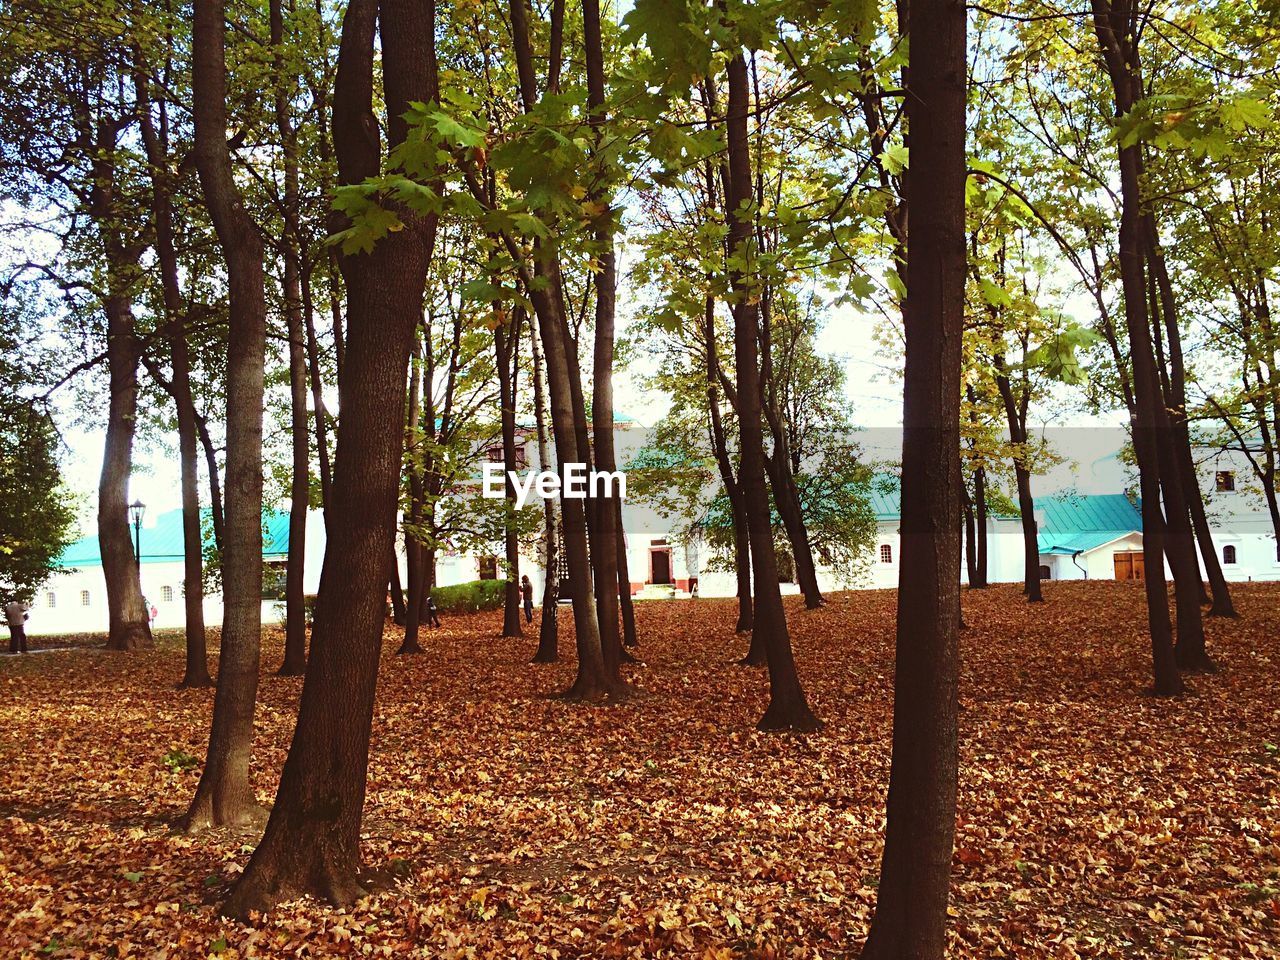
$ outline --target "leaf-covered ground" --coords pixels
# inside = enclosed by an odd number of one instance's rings
[[[183,665],[176,638],[141,656],[114,654],[85,646],[0,663],[0,956],[107,957],[558,956],[855,957],[874,902],[889,759],[894,596],[890,591],[836,594],[820,612],[788,605],[800,669],[826,732],[805,738],[754,732],[767,690],[764,673],[729,665],[744,647],[732,634],[733,601],[655,601],[638,606],[645,664],[630,671],[640,693],[622,707],[591,708],[551,698],[573,679],[572,636],[562,637],[565,663],[530,666],[533,640],[499,640],[497,613],[447,619],[418,658],[396,658],[394,630],[387,632],[371,761],[364,855],[382,889],[346,913],[309,900],[284,905],[253,927],[221,920],[215,906],[245,862],[255,834],[184,837],[171,829],[196,786],[213,693],[173,689]],[[1280,585],[1237,586],[1241,621],[1207,621],[1211,647],[1225,672],[1192,679],[1189,695],[1167,702],[1143,696],[1149,661],[1140,588],[1122,583],[1049,584],[1046,604],[1029,608],[1013,586],[966,594],[961,728],[962,772],[953,891],[953,957],[1280,957]],[[260,798],[269,803],[290,734],[300,681],[275,677],[281,637],[267,636],[255,758]]]

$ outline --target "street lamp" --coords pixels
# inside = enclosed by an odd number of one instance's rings
[[[141,559],[140,548],[140,531],[145,510],[145,505],[139,500],[135,500],[128,508],[129,516],[134,532],[135,561],[139,572]]]

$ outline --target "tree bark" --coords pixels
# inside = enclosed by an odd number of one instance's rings
[[[195,0],[193,34],[193,91],[196,165],[203,193],[226,262],[229,303],[227,382],[226,526],[222,554],[224,618],[212,726],[204,771],[182,825],[188,830],[244,823],[259,811],[248,776],[259,673],[262,576],[262,453],[266,314],[262,240],[235,182],[226,134],[225,0]]]
[[[243,918],[284,898],[311,893],[345,905],[363,893],[356,880],[372,717],[382,639],[386,560],[393,544],[403,446],[403,414],[410,347],[422,313],[423,292],[435,234],[435,218],[418,220],[403,212],[405,228],[380,240],[371,253],[339,257],[348,298],[348,340],[340,389],[341,401],[332,516],[317,605],[317,616],[295,732],[265,835],[224,905],[225,914]],[[376,0],[351,0],[344,17],[334,104],[334,133],[341,182],[357,183],[379,172],[381,153],[373,111],[374,27],[379,20],[389,147],[395,148],[408,134],[403,115],[411,101],[429,102],[437,97],[433,2],[382,0],[380,19]]]
[[[307,517],[310,503],[310,427],[307,410],[308,378],[306,344],[303,315],[299,211],[299,145],[290,114],[290,81],[285,77],[284,30],[282,0],[269,0],[269,18],[275,87],[274,106],[277,129],[283,149],[284,183],[284,226],[281,243],[284,270],[283,295],[288,343],[291,408],[291,438],[292,456],[289,531],[285,594],[286,620],[284,658],[278,674],[297,677],[305,672],[306,654],[305,566]]]
[[[906,252],[904,419],[901,544],[894,692],[893,749],[887,807],[886,837],[875,913],[862,955],[865,960],[941,960],[945,953],[947,907],[956,809],[959,592],[959,428],[966,258],[964,235],[966,39],[965,7],[961,0],[913,0],[908,15],[911,44],[907,101],[907,140],[912,159],[903,191],[912,216]]]
[[[1119,237],[1119,254],[1126,324],[1130,342],[1134,403],[1133,441],[1139,468],[1142,503],[1145,584],[1153,662],[1154,694],[1166,696],[1182,693],[1183,685],[1174,654],[1164,567],[1164,519],[1160,508],[1161,483],[1157,431],[1157,411],[1163,408],[1153,351],[1147,306],[1143,246],[1140,146],[1136,145],[1118,147],[1121,178],[1122,210]],[[1094,28],[1113,89],[1117,118],[1127,115],[1142,94],[1132,0],[1091,0]]]
[[[397,655],[423,653],[419,635],[424,608],[426,573],[420,536],[425,504],[425,492],[422,403],[423,395],[432,385],[419,377],[416,365],[422,354],[421,341],[415,337],[411,353],[408,420],[405,438],[410,501],[407,521],[403,530],[407,565],[408,590],[404,613],[404,636]],[[434,412],[427,428],[434,430]]]
[[[542,610],[538,647],[532,662],[545,663],[558,660],[558,634],[557,621],[559,574],[559,529],[557,499],[547,497],[544,501],[544,588],[541,605]],[[546,396],[539,332],[530,323],[530,342],[534,368],[533,373],[534,405],[540,469],[551,469],[550,447],[548,442]]]
[[[190,380],[190,359],[184,326],[185,312],[179,277],[179,266],[173,236],[172,180],[169,171],[168,146],[152,120],[150,95],[145,77],[139,72],[134,77],[142,137],[152,180],[152,213],[156,254],[160,267],[161,285],[172,374],[170,389],[177,412],[184,551],[184,594],[186,665],[179,688],[201,688],[213,686],[207,663],[207,642],[203,611],[203,549],[198,482],[197,425]]]
[[[1171,422],[1173,451],[1182,492],[1189,509],[1195,539],[1199,546],[1212,597],[1210,615],[1233,618],[1237,616],[1213,540],[1192,454],[1187,416],[1186,373],[1177,314],[1177,304],[1158,236],[1154,216],[1148,212],[1146,222],[1148,264],[1157,286],[1159,310],[1168,343],[1169,389],[1165,405]],[[1182,659],[1190,654],[1190,660],[1208,659],[1203,647],[1203,631],[1201,631],[1201,649],[1197,652],[1183,646],[1180,632],[1177,653],[1181,666],[1192,666]],[[1195,574],[1198,582],[1199,573],[1197,568]]]
[[[617,265],[611,196],[603,189],[592,190],[591,196],[602,209],[593,230],[601,270],[595,276],[596,297],[592,411],[595,468],[612,473],[616,468],[612,379],[615,347]],[[597,517],[592,542],[592,552],[602,655],[607,679],[614,697],[627,690],[619,669],[624,656],[619,618],[621,602],[618,556],[620,544],[620,512],[611,492],[590,502]],[[604,51],[599,0],[582,0],[589,120],[594,132],[594,149],[598,153],[605,149],[605,96]]]
[[[770,702],[758,725],[761,729],[811,731],[820,729],[821,723],[809,708],[796,668],[779,588],[769,500],[765,481],[759,361],[757,347],[759,333],[758,304],[752,288],[753,279],[745,269],[735,268],[729,274],[734,297],[735,351],[740,439],[740,476],[746,510],[755,587],[754,633],[762,634],[770,674]],[[726,203],[729,213],[729,247],[733,257],[748,263],[752,255],[752,224],[746,211],[753,196],[748,127],[749,96],[746,62],[741,49],[736,49],[728,63],[728,104],[726,115],[729,179]]]
[[[518,471],[515,408],[516,371],[518,367],[518,352],[516,347],[519,342],[522,322],[519,310],[514,310],[509,326],[506,317],[500,318],[494,329],[495,355],[499,388],[500,421],[505,477],[504,483],[506,510],[504,526],[504,551],[506,584],[504,594],[504,615],[501,637],[522,638],[519,550],[516,522],[516,491],[510,475]]]
[[[127,504],[137,415],[137,368],[141,354],[131,303],[140,252],[122,236],[116,189],[116,127],[102,123],[93,168],[93,182],[90,195],[90,212],[100,232],[106,264],[107,290],[102,304],[107,323],[107,359],[110,392],[103,462],[98,491],[98,542],[108,601],[108,650],[129,651],[151,646],[152,640],[147,612],[140,585],[140,568],[130,527]]]

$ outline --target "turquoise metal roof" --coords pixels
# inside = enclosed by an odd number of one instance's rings
[[[1074,554],[1095,549],[1131,533],[1143,531],[1140,510],[1123,494],[1109,495],[1083,495],[1060,497],[1045,497],[1036,499],[1036,509],[1043,517],[1038,533],[1039,551],[1043,554]]]
[[[184,558],[184,547],[181,509],[175,509],[161,514],[152,526],[144,525],[140,532],[141,562],[156,563],[180,561]],[[263,513],[263,558],[278,559],[287,557],[289,537],[289,516],[287,512],[267,511]],[[98,537],[94,534],[80,539],[70,544],[56,563],[63,568],[73,568],[101,566]],[[205,545],[212,545],[212,533],[204,523]],[[204,517],[208,517],[208,511],[201,511]]]

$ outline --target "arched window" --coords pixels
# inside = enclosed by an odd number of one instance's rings
[[[168,585],[162,586],[162,602],[173,602],[175,594],[173,586]]]
[[[1050,566],[1046,565],[1040,565],[1039,570],[1039,578],[1042,580],[1048,580],[1052,579]]]
[[[81,606],[87,607],[91,605],[91,598],[89,590],[82,590],[80,595],[81,599]]]
[[[1235,545],[1225,545],[1222,552],[1223,564],[1237,564],[1237,551]]]
[[[879,549],[880,559],[880,563],[891,564],[893,561],[893,550],[891,544],[882,544]]]

